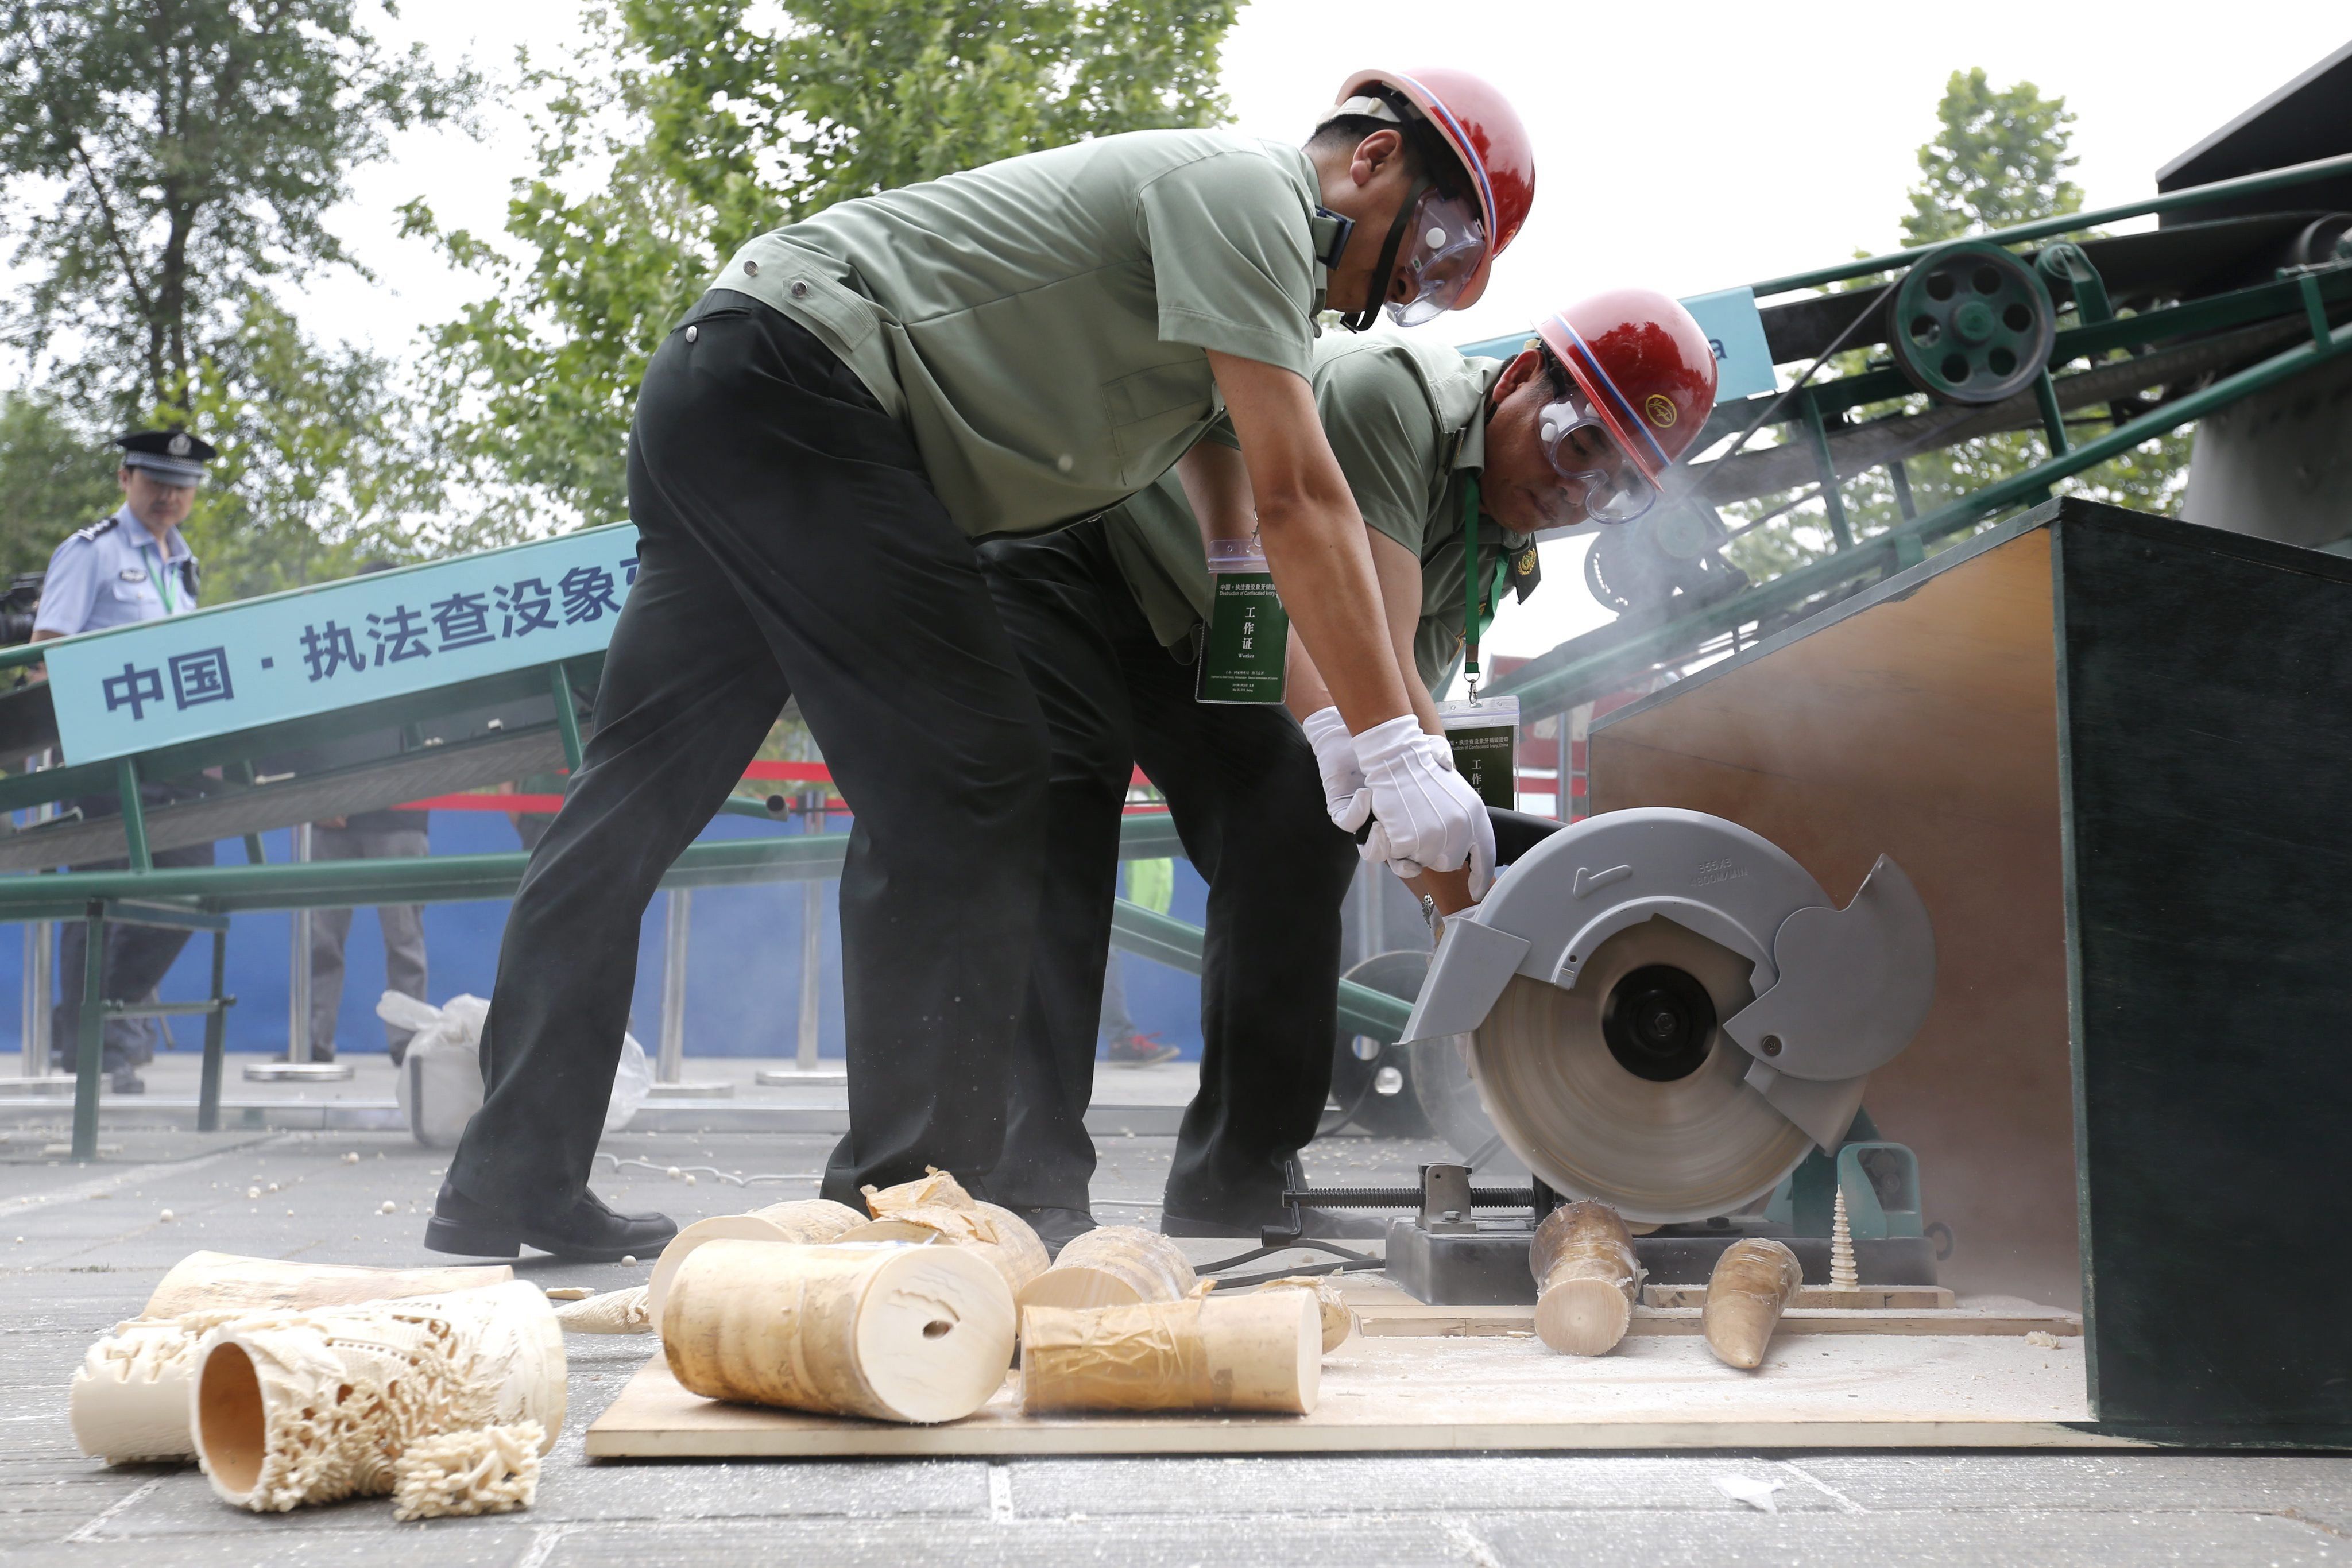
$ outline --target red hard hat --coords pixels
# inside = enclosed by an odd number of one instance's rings
[[[1343,102],[1375,86],[1389,88],[1412,102],[1456,153],[1475,189],[1491,246],[1453,308],[1467,307],[1482,295],[1494,257],[1508,246],[1526,221],[1535,192],[1535,166],[1531,140],[1515,110],[1497,89],[1475,75],[1445,67],[1405,72],[1370,69],[1352,73],[1340,87],[1339,101]]]
[[[1673,298],[1646,288],[1620,288],[1587,298],[1539,321],[1537,332],[1567,370],[1619,444],[1654,484],[1698,435],[1714,406],[1718,373],[1710,340],[1688,311]]]

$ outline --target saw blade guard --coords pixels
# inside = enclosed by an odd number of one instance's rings
[[[1683,810],[1654,808],[1604,814],[1561,830],[1505,871],[1484,904],[1448,920],[1404,1040],[1466,1034],[1480,1099],[1512,1152],[1558,1191],[1612,1202],[1628,1219],[1668,1223],[1725,1215],[1769,1193],[1815,1144],[1834,1148],[1860,1105],[1866,1073],[1907,1045],[1933,998],[1933,940],[1924,907],[1901,871],[1885,858],[1843,912],[1793,858],[1738,823]]]

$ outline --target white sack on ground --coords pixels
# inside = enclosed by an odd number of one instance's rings
[[[394,1083],[401,1106],[416,1142],[430,1148],[453,1147],[484,1097],[478,1046],[489,1002],[473,995],[460,993],[437,1009],[395,991],[386,990],[376,1005],[377,1016],[394,1026],[415,1030]],[[606,1133],[624,1129],[651,1092],[652,1068],[641,1045],[625,1033],[604,1124]]]

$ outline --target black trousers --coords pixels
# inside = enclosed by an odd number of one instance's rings
[[[913,1179],[933,1164],[974,1181],[996,1162],[1003,1135],[1012,1051],[1034,925],[1045,827],[1045,728],[966,540],[935,497],[909,439],[837,358],[801,327],[745,296],[715,290],[671,333],[652,360],[639,397],[629,459],[631,510],[641,533],[640,571],[611,640],[584,763],[530,862],[508,922],[483,1044],[487,1100],[464,1134],[449,1179],[475,1200],[531,1213],[562,1207],[586,1186],[630,1007],[639,923],[661,876],[720,805],[789,696],[794,696],[856,816],[840,888],[851,1126],[826,1172],[824,1196],[856,1204],[858,1185]]]
[[[989,544],[981,554],[1002,617],[1026,664],[1051,735],[1051,823],[1038,943],[1017,1051],[1012,1126],[989,1188],[1000,1203],[1085,1208],[1096,1155],[1082,1120],[1090,1097],[1122,811],[1132,768],[1139,764],[1165,796],[1188,856],[1210,884],[1202,992],[1203,1052],[1200,1090],[1184,1118],[1164,1200],[1170,1212],[1262,1224],[1281,1218],[1282,1163],[1313,1139],[1329,1088],[1340,952],[1339,906],[1358,860],[1353,844],[1328,821],[1310,745],[1280,707],[1202,705],[1193,698],[1194,671],[1160,646],[1113,562],[1099,523],[1086,523],[1041,538]]]
[[[185,930],[110,922],[105,930],[101,996],[109,1001],[136,1002],[158,986],[194,933]],[[52,1062],[67,1072],[77,1069],[88,936],[84,920],[61,921],[58,943],[58,981],[51,1023]],[[101,1032],[103,1067],[110,1074],[152,1059],[155,1026],[152,1019],[107,1019]],[[215,864],[215,845],[208,842],[152,852],[152,862],[158,867],[185,867]],[[193,798],[193,792],[163,784],[142,786],[142,801],[151,808]],[[120,814],[121,797],[110,794],[78,800],[86,819]],[[127,858],[72,866],[73,871],[128,870]]]

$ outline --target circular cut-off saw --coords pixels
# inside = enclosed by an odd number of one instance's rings
[[[1564,1195],[1605,1200],[1631,1222],[1676,1223],[1729,1214],[1770,1192],[1816,1145],[1834,1151],[1861,1104],[1866,1076],[1906,1048],[1935,994],[1935,946],[1928,914],[1906,873],[1883,854],[1845,909],[1778,846],[1731,821],[1685,810],[1645,808],[1597,815],[1550,835],[1502,873],[1481,905],[1448,917],[1403,1041],[1461,1036],[1480,1099],[1507,1145],[1543,1181]]]

